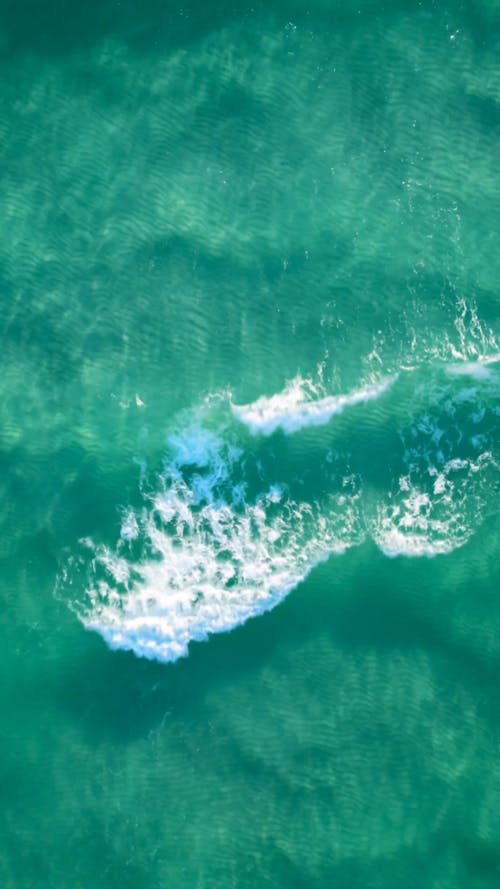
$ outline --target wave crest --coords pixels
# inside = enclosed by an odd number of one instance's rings
[[[249,429],[252,434],[272,435],[279,427],[288,435],[306,427],[317,426],[327,424],[334,415],[342,413],[345,408],[379,398],[391,385],[397,377],[388,378],[376,383],[368,384],[347,394],[343,394],[318,397],[318,389],[313,383],[298,376],[279,393],[269,397],[262,396],[252,403],[244,405],[230,404],[233,415]]]

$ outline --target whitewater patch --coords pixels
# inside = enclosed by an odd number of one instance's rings
[[[360,404],[379,398],[395,381],[396,375],[376,383],[368,384],[347,394],[318,396],[318,388],[310,381],[298,376],[286,386],[284,390],[270,397],[262,396],[252,403],[244,405],[230,404],[233,416],[246,426],[252,434],[272,435],[279,427],[287,434],[292,434],[303,428],[324,425],[335,415],[343,412],[345,408]]]
[[[446,366],[447,373],[452,376],[470,376],[480,381],[489,380],[497,380],[497,377],[494,377],[494,371],[500,360],[500,356],[491,356],[493,357],[479,360],[473,362],[465,361],[458,363],[452,363]]]
[[[96,544],[87,539],[81,542],[90,557],[90,576],[84,599],[77,606],[77,614],[86,628],[99,632],[111,649],[127,649],[142,657],[168,662],[187,655],[189,642],[206,640],[209,634],[231,630],[248,619],[272,609],[320,563],[334,553],[343,554],[354,538],[356,496],[329,497],[327,508],[321,510],[317,504],[292,502],[277,484],[247,504],[243,484],[232,485],[231,478],[240,453],[210,431],[194,426],[185,433],[171,436],[169,464],[160,480],[161,490],[147,498],[142,511],[126,510],[123,515],[120,539],[114,548]]]
[[[435,482],[434,493],[440,496],[434,498],[426,491],[412,484],[405,478],[400,480],[401,490],[406,492],[399,502],[380,505],[372,529],[372,537],[383,553],[389,557],[402,556],[432,556],[449,553],[466,543],[472,533],[472,528],[463,521],[463,514],[458,510],[450,492],[448,491],[442,474]]]
[[[466,544],[484,517],[487,502],[491,492],[491,472],[498,474],[499,467],[491,451],[484,451],[475,458],[454,457],[446,461],[442,449],[443,431],[427,417],[418,427],[419,432],[424,434],[424,445],[405,450],[407,473],[399,478],[396,489],[390,493],[390,497],[377,504],[370,530],[371,536],[384,554],[390,557],[401,556],[435,556],[449,553]]]

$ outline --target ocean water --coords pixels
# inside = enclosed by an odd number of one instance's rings
[[[248,4],[110,3],[67,4],[4,0],[0,16],[0,291],[1,727],[0,883],[3,889],[324,889],[490,889],[500,882],[500,523],[500,175],[500,8],[497,0],[434,2],[309,0]]]

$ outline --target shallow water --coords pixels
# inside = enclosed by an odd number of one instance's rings
[[[2,201],[0,252],[1,333],[0,418],[2,677],[0,878],[4,887],[364,887],[494,887],[500,874],[497,672],[500,654],[498,579],[500,456],[500,262],[497,243],[499,114],[498,9],[493,0],[438,8],[432,3],[335,3],[196,6],[150,3],[146,13],[131,2],[64,9],[23,0],[7,5],[0,25]]]

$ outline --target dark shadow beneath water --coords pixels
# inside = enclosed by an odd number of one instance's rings
[[[2,5],[3,52],[6,57],[22,52],[35,52],[47,56],[62,56],[70,52],[84,50],[107,38],[116,38],[139,52],[163,51],[191,45],[213,31],[233,22],[258,20],[264,12],[267,22],[274,18],[279,27],[285,27],[291,20],[294,26],[308,32],[316,28],[322,32],[342,28],[358,27],[365,21],[368,28],[375,18],[385,19],[399,14],[440,16],[434,2],[420,3],[418,8],[408,0],[386,0],[382,7],[377,0],[359,0],[354,4],[347,4],[342,0],[313,0],[307,3],[302,0],[293,0],[285,5],[277,2],[271,4],[242,2],[238,0],[225,0],[216,4],[197,1],[180,3],[169,0],[152,0],[145,5],[129,0],[69,4],[63,0],[55,0],[48,4],[42,0],[7,0]],[[491,34],[494,15],[486,4],[475,3],[470,23],[482,44]]]
[[[52,56],[58,56],[77,50],[85,49],[107,38],[117,38],[139,51],[153,51],[157,49],[170,49],[191,43],[236,17],[252,14],[256,8],[245,3],[225,2],[215,4],[180,4],[171,0],[153,0],[144,5],[131,0],[69,4],[63,0],[54,0],[49,4],[40,0],[7,1],[3,10],[3,25],[6,35],[7,52],[32,51]]]
[[[465,567],[476,565],[486,538],[494,539],[493,522],[483,530],[482,541],[477,538],[453,555],[429,559],[388,559],[369,543],[321,566],[276,609],[228,633],[211,636],[207,643],[191,643],[189,657],[166,665],[139,659],[130,653],[109,650],[98,636],[89,632],[83,654],[76,656],[61,680],[60,703],[95,743],[110,735],[123,744],[156,730],[165,721],[182,724],[184,730],[209,718],[204,703],[206,695],[224,687],[229,677],[232,683],[258,673],[280,651],[299,649],[307,642],[328,631],[333,649],[347,653],[365,648],[381,653],[393,650],[423,650],[431,653],[433,661],[443,665],[449,682],[470,687],[486,720],[500,720],[500,705],[495,694],[500,666],[500,648],[482,650],[479,638],[457,635],[447,613],[448,596],[458,597],[465,621],[477,605],[491,610],[491,621],[499,624],[499,605],[491,601],[491,572],[485,564],[483,575]],[[457,572],[456,559],[463,563]]]

